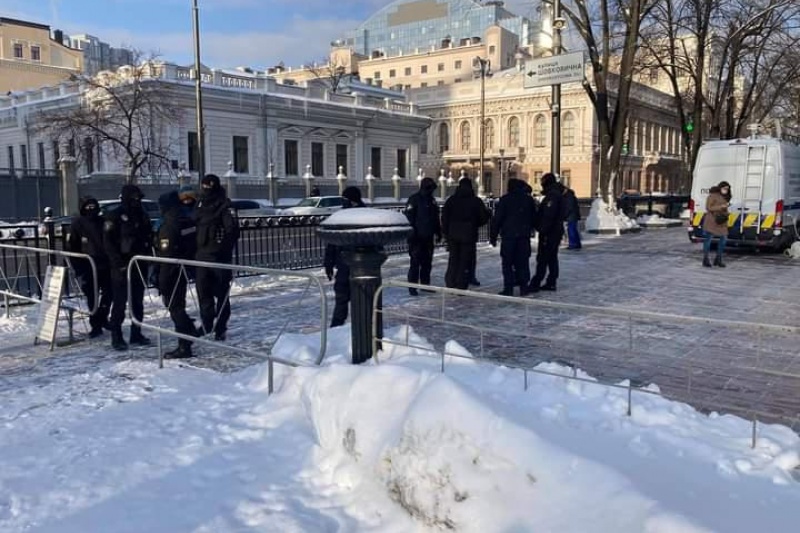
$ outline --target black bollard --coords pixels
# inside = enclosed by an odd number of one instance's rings
[[[373,357],[372,328],[372,319],[374,308],[374,297],[382,282],[381,267],[388,257],[381,246],[366,246],[343,251],[343,258],[350,268],[350,287],[351,299],[350,304],[352,364],[360,364]],[[378,313],[376,337],[382,338],[383,332],[382,314]],[[382,297],[378,304],[378,309],[382,307]]]

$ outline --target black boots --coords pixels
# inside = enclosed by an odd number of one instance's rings
[[[722,257],[718,255],[715,260],[714,263],[715,266],[724,268],[727,266],[723,263],[722,258]]]
[[[128,344],[124,341],[122,333],[121,328],[115,328],[111,330],[112,342],[112,348],[117,351],[124,351],[128,349]]]
[[[141,334],[141,329],[135,326],[132,326],[130,336],[129,343],[132,345],[149,346],[151,343],[150,339]]]
[[[413,296],[418,296],[419,294],[418,289],[416,288],[410,287],[408,290],[410,295]]]
[[[504,296],[513,296],[513,288],[505,288],[497,294]]]
[[[169,351],[164,354],[164,359],[182,359],[194,357],[191,347],[191,343],[180,338],[178,346],[176,349]]]
[[[709,259],[708,255],[704,255],[703,259],[702,264],[704,267],[710,268],[713,266],[712,265]]]

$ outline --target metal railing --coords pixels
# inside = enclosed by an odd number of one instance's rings
[[[520,298],[432,286],[425,286],[389,279],[376,292],[373,319],[373,350],[377,355],[379,346],[400,345],[441,355],[441,372],[445,371],[447,357],[468,358],[521,370],[526,391],[530,374],[555,376],[627,391],[627,415],[632,413],[633,393],[655,394],[685,401],[704,411],[717,410],[737,414],[750,420],[752,425],[752,446],[756,444],[758,422],[782,422],[796,430],[800,429],[800,398],[786,398],[780,389],[783,384],[790,396],[800,385],[800,374],[784,370],[800,360],[800,327],[756,323]],[[431,292],[438,301],[432,314],[407,306],[395,309],[377,306],[382,293],[391,288],[414,288]],[[412,323],[431,326],[426,332],[442,341],[457,339],[462,346],[472,340],[476,356],[410,343],[409,333]],[[401,318],[406,325],[405,338],[401,341],[377,335],[379,313],[385,328],[388,317]],[[512,324],[500,324],[510,313],[498,313],[496,318],[486,310],[491,303],[524,307],[526,311]],[[677,356],[662,345],[681,344],[676,328],[700,328],[701,345],[696,344],[697,331],[686,331]],[[704,358],[715,350],[725,352],[732,363],[722,368]],[[554,362],[573,369],[570,376],[535,367],[544,362]],[[509,360],[509,354],[519,358],[518,351],[531,355],[536,364],[520,364]],[[648,382],[667,389],[667,393],[641,388]],[[577,368],[599,377],[597,381],[578,376]],[[505,336],[525,341],[522,345],[499,341]],[[580,315],[593,315],[594,319],[581,324]],[[475,302],[476,314],[470,315],[470,302]],[[622,364],[613,366],[615,359]]]
[[[133,275],[138,275],[146,285],[148,268],[142,268],[143,265],[170,265],[179,267],[179,275],[187,284],[187,291],[191,286],[191,277],[187,269],[205,268],[246,273],[251,276],[264,275],[282,278],[299,278],[307,281],[301,297],[293,299],[295,306],[301,304],[310,287],[315,286],[319,294],[321,311],[320,316],[320,348],[315,361],[316,365],[320,365],[325,356],[327,344],[327,299],[324,287],[318,276],[300,272],[231,264],[224,264],[201,261],[145,256],[135,256],[130,261],[127,272],[128,301],[131,301],[132,283]],[[138,320],[130,315],[131,323],[144,329],[154,331],[157,335],[157,344],[159,352],[159,367],[163,368],[162,335],[185,340],[202,345],[211,346],[217,349],[254,357],[266,358],[268,363],[269,392],[273,391],[273,362],[290,366],[301,366],[303,363],[274,356],[270,351],[266,353],[255,350],[177,332],[172,329]],[[273,347],[285,332],[290,319],[286,319],[272,342]],[[175,296],[174,291],[163,309],[167,309]],[[194,294],[190,294],[192,301],[196,301]],[[272,312],[277,306],[270,306]],[[230,290],[226,298],[230,299]]]
[[[90,316],[97,312],[99,305],[99,293],[97,267],[93,258],[86,254],[57,250],[5,244],[0,243],[0,292],[3,296],[6,317],[10,317],[11,299],[37,304],[41,302],[44,279],[43,265],[57,265],[60,257],[68,272],[63,302],[73,304],[72,300],[78,298],[78,305],[67,305],[62,303],[61,308],[68,311],[69,340],[73,340],[73,316],[76,312],[81,315]],[[77,279],[73,260],[85,261],[89,265],[93,290],[93,306],[84,310],[81,303],[85,296]],[[20,280],[25,280],[26,293],[21,293]],[[48,258],[42,260],[43,255]]]

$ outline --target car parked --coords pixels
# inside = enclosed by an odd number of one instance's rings
[[[158,229],[160,225],[161,214],[159,206],[157,202],[149,199],[142,199],[142,206],[150,219],[154,230]],[[71,223],[73,215],[54,217],[51,219],[54,225],[54,235],[59,238],[62,234],[62,227]],[[98,201],[100,208],[100,216],[104,216],[104,214],[118,207],[121,202],[118,198],[110,200],[102,200]],[[47,236],[48,224],[41,224],[40,229],[41,234]]]
[[[340,196],[320,196],[316,197],[309,197],[304,199],[294,206],[280,210],[278,214],[283,215],[324,215],[331,214],[342,208],[347,200]]]
[[[258,216],[270,216],[278,214],[278,209],[272,206],[270,202],[266,200],[254,199],[231,199],[231,206],[235,211],[237,216],[241,217]]]

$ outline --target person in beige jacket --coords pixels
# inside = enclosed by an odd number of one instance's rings
[[[703,220],[703,229],[705,236],[703,248],[704,254],[702,263],[704,267],[712,267],[709,257],[712,239],[718,237],[717,253],[713,266],[723,267],[727,266],[723,262],[723,256],[728,234],[729,207],[731,198],[730,189],[730,183],[723,181],[716,186],[711,188],[706,203],[706,214]]]

